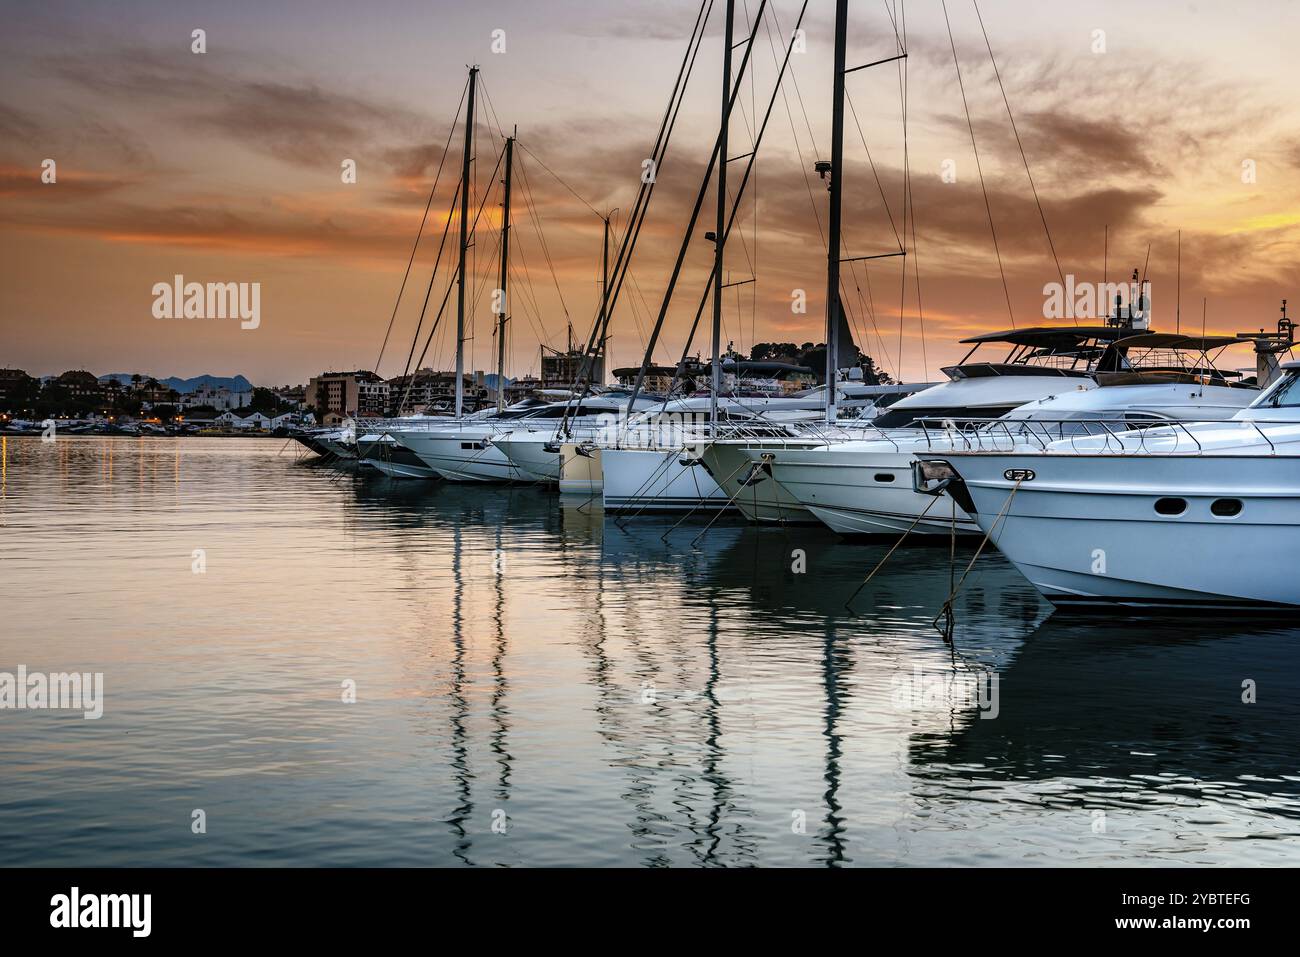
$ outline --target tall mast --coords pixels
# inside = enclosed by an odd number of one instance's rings
[[[468,225],[471,153],[472,148],[477,67],[471,67],[469,74],[461,186],[460,231],[460,251],[459,256],[455,385],[455,414],[458,419],[463,414],[464,396],[463,382],[464,360],[466,270],[466,256],[469,242]]]
[[[504,368],[505,332],[507,313],[508,250],[509,244],[512,159],[514,136],[506,138],[504,159],[505,169],[503,207],[501,234],[500,301],[497,331],[497,408],[499,413],[505,408]]]
[[[837,362],[840,304],[839,289],[841,222],[841,175],[843,163],[843,152],[846,40],[847,34],[848,0],[836,0],[836,11],[832,108],[832,138],[829,183],[829,207],[826,318],[826,377],[827,399],[826,416],[828,423],[836,420],[837,390]]]
[[[713,277],[712,373],[710,411],[712,433],[716,436],[718,417],[718,398],[721,388],[721,332],[724,253],[727,205],[728,132],[730,119],[734,0],[727,0],[725,14],[722,89],[722,110],[717,159],[717,199],[715,245],[715,257]]]
[[[603,235],[602,268],[602,293],[600,311],[600,319],[602,331],[607,318],[609,295],[609,243],[610,219],[607,214],[603,219],[604,226]]]

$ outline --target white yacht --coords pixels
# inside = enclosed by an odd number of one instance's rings
[[[358,456],[362,467],[372,468],[389,478],[402,479],[437,479],[438,474],[407,448],[399,443],[387,431],[373,431],[359,437],[357,442]]]
[[[561,422],[566,420],[577,435],[607,427],[627,404],[627,397],[614,393],[588,396],[579,403],[557,402],[487,413],[481,417],[469,416],[440,425],[422,429],[404,429],[391,434],[445,480],[459,482],[529,482],[550,480],[544,468],[559,460],[559,448],[555,438]],[[537,454],[537,468],[523,453],[525,443]],[[506,455],[506,449],[513,449],[519,462]]]
[[[1137,610],[1291,610],[1300,605],[1300,579],[1294,574],[1300,527],[1300,362],[1283,365],[1283,375],[1229,422],[1169,425],[1119,432],[1101,422],[1090,434],[1053,440],[1049,431],[1037,435],[1038,443],[1022,438],[1004,451],[991,448],[956,451],[917,463],[915,478],[919,490],[945,489],[1038,590],[1056,606],[1078,609],[1104,607]]]
[[[494,438],[516,427],[520,421],[535,415],[550,416],[562,412],[562,404],[524,402],[501,411],[487,409],[460,417],[428,417],[420,421],[412,419],[401,425],[388,428],[387,432],[397,443],[411,452],[428,468],[445,479],[455,482],[508,482],[532,480],[530,476],[519,471],[492,442]]]
[[[579,402],[562,402],[512,424],[512,428],[502,430],[492,441],[493,446],[523,480],[551,484],[560,484],[566,459],[587,454],[590,443],[611,439],[616,435],[621,421],[626,418],[629,394],[616,390],[585,397]],[[646,411],[655,404],[650,397],[637,398],[636,412]]]
[[[728,506],[727,496],[700,463],[701,439],[707,440],[714,432],[710,422],[711,398],[708,394],[666,401],[632,422],[614,441],[599,449],[603,473],[601,486],[593,490],[602,493],[604,510],[642,513],[714,510]],[[819,419],[824,415],[826,390],[823,386],[785,396],[743,394],[722,396],[718,399],[719,429],[727,432],[741,422],[748,428],[776,428],[784,433],[789,423]]]
[[[423,440],[433,434],[456,429],[458,435],[467,429],[482,429],[494,423],[509,422],[546,407],[550,403],[529,398],[500,410],[486,408],[457,418],[445,415],[414,414],[395,418],[362,420],[359,426],[363,434],[357,445],[362,463],[394,478],[437,478],[442,474],[434,465],[422,457],[413,446],[424,444]]]
[[[826,429],[820,427],[825,412],[826,390],[823,385],[795,395],[758,404],[751,397],[726,397],[719,403],[723,417],[717,430],[711,428],[705,415],[684,429],[664,431],[651,424],[636,425],[620,436],[618,444],[599,450],[604,467],[603,497],[605,510],[641,513],[693,511],[736,507],[735,498],[721,487],[701,461],[704,453],[713,443],[760,442],[771,437],[784,445],[805,441],[825,442]],[[895,400],[932,385],[840,383],[841,408],[856,408],[868,421]],[[669,416],[677,409],[708,409],[708,396],[670,402],[665,407]],[[847,438],[855,434],[850,419],[845,430],[834,430],[834,434]],[[820,438],[810,439],[808,429],[813,429]]]
[[[811,429],[792,436],[742,436],[709,442],[700,456],[704,466],[750,521],[762,523],[817,523],[820,519],[781,481],[772,480],[772,464],[851,440],[882,437],[880,431],[922,425],[959,428],[969,421],[994,419],[1034,399],[1097,387],[1092,370],[1108,344],[1135,332],[1131,324],[1118,322],[1096,327],[1039,327],[985,334],[961,340],[972,347],[958,364],[942,370],[949,380],[898,400],[869,422],[840,422],[832,432]],[[993,361],[974,360],[977,351],[1008,346],[1006,355]],[[910,452],[898,449],[903,470],[909,468]],[[882,468],[878,484],[889,483]],[[898,433],[906,441],[915,437],[906,433]]]
[[[1238,337],[1199,337],[1140,332],[1111,342],[1095,365],[1093,374],[1070,389],[1030,401],[1001,416],[996,424],[973,418],[967,409],[946,418],[927,412],[918,427],[888,428],[893,412],[876,420],[874,433],[859,440],[797,449],[752,450],[747,456],[782,489],[833,530],[846,535],[911,533],[925,535],[976,534],[979,530],[973,518],[949,501],[942,505],[912,490],[910,465],[915,454],[934,454],[969,446],[971,430],[984,429],[1014,432],[1013,421],[1059,421],[1058,432],[1068,434],[1070,420],[1105,419],[1118,426],[1168,420],[1201,421],[1229,419],[1259,396],[1253,382],[1240,382],[1240,373],[1219,371],[1209,356],[1241,341]]]
[[[357,458],[357,451],[355,427],[346,425],[339,427],[330,427],[302,430],[291,433],[291,438],[314,453],[328,459],[353,460]]]

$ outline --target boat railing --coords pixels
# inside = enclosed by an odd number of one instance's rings
[[[1030,449],[1048,454],[1129,455],[1156,455],[1185,456],[1252,446],[1267,445],[1270,454],[1277,454],[1280,436],[1268,434],[1269,427],[1289,427],[1286,442],[1300,445],[1300,421],[1237,419],[1197,422],[1157,419],[1146,421],[1122,420],[1113,416],[1095,418],[966,420],[937,427],[921,423],[929,448],[973,452],[1004,453]],[[1224,431],[1234,428],[1242,432],[1242,442],[1230,444],[1222,441]],[[1198,430],[1214,429],[1216,440],[1208,450]]]
[[[467,429],[489,429],[495,432],[500,432],[523,428],[529,421],[521,418],[501,419],[491,417],[458,419],[449,417],[405,418],[384,418],[358,419],[355,426],[358,433],[423,432],[456,432]]]
[[[1184,455],[1202,454],[1207,449],[1193,427],[1221,430],[1236,427],[1243,431],[1243,445],[1265,445],[1276,455],[1278,436],[1267,433],[1271,426],[1291,426],[1285,442],[1300,445],[1300,421],[1233,419],[1196,422],[1159,418],[1137,419],[1113,415],[1079,418],[964,418],[958,421],[922,420],[903,428],[884,428],[857,421],[830,423],[822,421],[775,422],[758,419],[719,423],[715,429],[707,423],[665,432],[649,427],[621,431],[614,441],[594,440],[593,446],[673,452],[718,441],[760,443],[775,450],[784,446],[835,445],[850,441],[887,443],[894,452],[918,452],[918,445],[931,452],[956,451],[1003,453],[1031,449],[1048,453]],[[1221,432],[1213,447],[1224,449]]]

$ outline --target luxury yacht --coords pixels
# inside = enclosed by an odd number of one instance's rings
[[[917,462],[914,479],[918,491],[946,490],[1038,590],[1056,606],[1077,609],[1117,606],[1134,610],[1274,610],[1300,607],[1300,579],[1294,573],[1300,522],[1300,361],[1283,365],[1283,375],[1231,420],[1217,423],[1173,424],[1119,432],[1103,423],[1089,434],[1056,440],[1048,430],[1019,439],[1003,451],[992,447],[952,452]]]
[[[587,454],[600,456],[603,482],[590,488],[592,492],[602,492],[605,510],[642,513],[714,510],[734,504],[701,463],[700,453],[716,435],[758,437],[764,434],[795,438],[798,429],[824,419],[827,391],[824,385],[785,397],[732,395],[719,398],[719,425],[715,431],[709,420],[711,404],[708,394],[670,401],[632,422],[613,442]],[[859,383],[840,383],[841,408],[850,408],[870,419],[890,403],[925,386],[905,385],[872,386]]]
[[[505,455],[499,440],[518,429],[533,430],[527,434],[553,436],[567,409],[571,421],[587,423],[593,427],[596,420],[606,422],[616,417],[627,400],[605,394],[586,398],[577,406],[570,402],[522,403],[500,412],[494,410],[458,419],[438,420],[425,425],[389,430],[397,442],[417,455],[424,464],[443,477],[453,482],[528,482],[541,480],[542,476],[519,466]]]
[[[712,401],[708,394],[668,401],[652,412],[643,414],[618,435],[616,441],[600,447],[601,483],[590,490],[602,494],[605,510],[641,513],[722,509],[728,506],[727,496],[699,462],[700,440],[716,433],[710,420]],[[823,418],[827,393],[824,386],[787,396],[727,395],[718,399],[718,429],[727,434],[741,423],[748,429],[776,428],[784,433],[790,423]]]
[[[358,438],[358,456],[361,466],[375,469],[389,478],[404,479],[437,479],[438,474],[407,448],[399,443],[385,431],[368,432]]]
[[[530,398],[500,410],[488,408],[464,415],[459,419],[452,416],[420,413],[393,418],[361,420],[358,427],[363,433],[358,442],[358,453],[362,465],[372,467],[384,474],[396,478],[437,478],[440,474],[405,443],[402,438],[413,434],[423,436],[429,433],[458,428],[468,423],[476,427],[499,420],[509,421],[548,406],[546,401]]]
[[[616,390],[583,398],[580,402],[562,402],[516,423],[493,439],[492,445],[522,480],[553,484],[561,483],[565,463],[589,455],[592,444],[616,435],[620,423],[627,418],[630,395]],[[637,399],[636,412],[644,412],[657,404],[652,397],[642,396]],[[576,488],[565,491],[581,491],[585,489]],[[594,481],[588,472],[587,482]]]
[[[344,426],[308,429],[291,433],[291,438],[312,452],[328,459],[352,460],[357,458],[356,436],[355,429]]]
[[[1111,342],[1095,365],[1093,374],[1068,390],[1029,401],[992,421],[971,417],[968,408],[950,418],[931,411],[908,427],[888,428],[893,413],[876,420],[874,433],[859,440],[798,449],[750,450],[747,457],[777,485],[836,532],[847,535],[909,532],[924,535],[978,534],[975,520],[951,502],[941,504],[912,490],[911,465],[915,453],[928,455],[968,447],[972,431],[989,430],[1012,435],[1019,420],[1056,421],[1056,434],[1070,434],[1072,420],[1104,420],[1121,429],[1149,422],[1225,420],[1246,407],[1259,395],[1253,381],[1241,381],[1240,373],[1220,371],[1209,356],[1243,340],[1237,337],[1198,337],[1141,332]]]
[[[997,418],[1025,403],[1051,395],[1096,388],[1093,370],[1108,345],[1135,332],[1131,322],[1119,321],[1094,327],[1039,327],[985,334],[961,340],[972,347],[960,363],[942,370],[949,380],[900,399],[878,416],[860,425],[837,423],[835,431],[809,430],[789,436],[740,436],[708,442],[701,451],[701,462],[725,493],[751,522],[816,524],[820,519],[781,482],[772,479],[771,464],[796,453],[823,450],[853,439],[882,438],[881,431],[925,425],[962,427],[970,422]],[[1001,345],[1009,348],[1005,356],[992,361],[974,360],[975,353]],[[910,454],[901,451],[903,469],[909,468]],[[914,436],[899,433],[906,440]]]

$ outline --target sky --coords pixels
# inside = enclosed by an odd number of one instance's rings
[[[51,2],[3,5],[0,38],[0,365],[46,375],[70,369],[186,376],[244,374],[257,384],[297,384],[326,369],[404,370],[428,292],[421,347],[448,284],[447,257],[432,275],[462,161],[458,111],[470,63],[481,67],[471,209],[482,207],[470,258],[467,370],[495,368],[491,292],[498,284],[499,174],[492,176],[505,134],[516,131],[506,375],[537,373],[539,346],[564,347],[569,325],[585,341],[600,301],[601,214],[609,213],[620,238],[695,21],[700,0],[530,0],[314,2]],[[846,265],[841,289],[858,344],[896,378],[930,381],[967,350],[957,340],[978,332],[1064,321],[1044,319],[1047,283],[1123,280],[1137,267],[1151,280],[1155,328],[1233,333],[1275,325],[1280,300],[1300,289],[1300,110],[1289,87],[1300,9],[1296,2],[1030,2],[1026,0],[852,0],[847,62],[852,67],[906,51],[908,57],[847,76],[843,233],[846,258],[907,250],[907,255]],[[727,250],[723,340],[746,352],[755,341],[824,340],[827,194],[812,165],[830,156],[833,2],[810,0],[802,22],[807,48],[791,55]],[[718,129],[725,0],[716,0],[611,325],[610,368],[640,363]],[[804,0],[768,0],[731,122],[730,190],[733,195]],[[154,286],[184,281],[260,284],[259,322],[156,317]],[[714,202],[710,188],[654,359],[679,357],[711,263]],[[453,293],[422,364],[451,367],[455,321]],[[736,0],[736,42],[747,37],[761,0]],[[1249,354],[1235,349],[1220,365],[1249,367]],[[420,219],[442,163],[424,232]],[[689,351],[708,351],[707,329]]]

